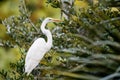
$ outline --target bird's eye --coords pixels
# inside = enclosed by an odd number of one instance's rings
[[[53,19],[48,19],[51,20]]]

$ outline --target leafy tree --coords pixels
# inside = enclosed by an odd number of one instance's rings
[[[21,58],[18,62],[10,64],[12,69],[14,69],[14,71],[8,72],[4,70],[4,69],[0,71],[0,73],[3,79],[14,79],[12,80],[21,79],[30,79],[55,80],[53,79],[60,80],[58,79],[67,80],[75,80],[79,79],[86,80],[99,80],[120,79],[120,72],[119,74],[120,69],[119,64],[120,66],[120,57],[119,53],[120,49],[120,27],[119,29],[120,23],[119,24],[120,18],[120,11],[111,11],[111,7],[106,6],[101,3],[99,3],[96,5],[92,6],[90,5],[88,9],[81,8],[77,9],[73,4],[73,7],[72,7],[67,15],[69,16],[69,20],[64,19],[63,22],[59,23],[54,23],[57,27],[53,29],[51,29],[53,36],[53,46],[51,50],[45,56],[41,62],[39,67],[36,68],[30,76],[26,76],[26,74],[24,74],[24,61],[25,55],[29,47],[36,38],[40,37],[44,37],[44,36],[39,29],[40,24],[43,20],[42,18],[39,20],[34,24],[30,19],[30,11],[28,11],[25,5],[24,0],[19,0],[21,1],[20,3],[19,10],[21,14],[18,16],[12,16],[4,20],[3,23],[6,27],[7,29],[7,33],[10,37],[10,39],[8,40],[3,40],[3,46],[6,48],[15,48],[15,47],[19,48],[21,54],[22,54]],[[61,3],[57,0],[47,0],[47,4],[48,2],[52,7],[56,8],[60,8]],[[14,76],[13,73],[17,73]]]

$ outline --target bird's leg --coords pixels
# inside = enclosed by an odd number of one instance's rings
[[[33,75],[36,76],[36,77],[40,75],[40,66],[38,64],[36,67],[32,72]]]

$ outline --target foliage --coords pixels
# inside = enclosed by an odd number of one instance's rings
[[[43,19],[38,20],[34,25],[30,19],[30,15],[31,15],[30,11],[28,11],[25,5],[24,0],[21,0],[19,8],[20,14],[19,16],[13,16],[6,19],[3,22],[7,29],[7,33],[10,37],[10,39],[8,40],[3,40],[2,42],[3,46],[7,49],[10,48],[14,48],[16,47],[20,49],[21,57],[18,62],[12,63],[10,64],[11,68],[15,70],[13,72],[13,70],[9,72],[4,69],[0,71],[0,75],[2,76],[2,79],[14,79],[12,80],[21,79],[29,79],[34,80],[32,79],[45,80],[74,80],[78,79],[87,80],[97,80],[102,79],[100,80],[119,79],[120,77],[119,69],[120,61],[120,57],[119,53],[120,49],[120,27],[119,29],[120,23],[119,24],[120,16],[120,11],[111,11],[111,7],[109,7],[105,6],[100,3],[94,6],[90,6],[88,9],[80,8],[79,11],[73,5],[73,7],[69,13],[69,20],[64,19],[63,22],[59,23],[54,23],[57,27],[51,30],[51,31],[53,35],[53,45],[52,50],[48,52],[40,63],[40,66],[35,69],[30,75],[31,76],[26,76],[26,74],[24,74],[24,62],[25,54],[27,51],[29,47],[36,38],[40,37],[44,37],[44,36],[41,32],[39,27]],[[55,7],[59,4],[60,5],[61,5],[59,2],[55,3],[54,1],[48,0],[48,3]]]

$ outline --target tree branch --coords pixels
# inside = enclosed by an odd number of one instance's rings
[[[99,24],[104,24],[110,22],[117,20],[120,20],[120,17],[115,17],[117,18],[112,18],[108,20],[101,21]]]
[[[116,42],[105,40],[107,41],[97,41],[92,43],[91,47],[97,46],[100,45],[110,45],[117,48],[120,48],[120,44]]]
[[[115,77],[120,76],[120,73],[115,73],[111,74],[99,80],[109,80]]]

